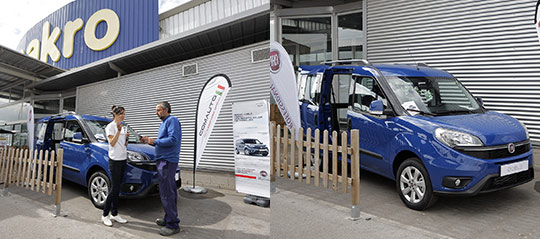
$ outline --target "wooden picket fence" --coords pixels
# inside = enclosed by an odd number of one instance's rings
[[[61,193],[62,185],[62,173],[63,149],[58,150],[58,152],[53,151],[49,152],[48,150],[42,151],[35,150],[33,154],[27,149],[19,149],[12,147],[0,149],[0,181],[4,186],[3,194],[7,196],[7,191],[10,185],[12,185],[38,192],[52,196],[54,190],[55,217],[60,214]]]
[[[278,124],[271,122],[271,151],[270,155],[272,171],[271,180],[275,182],[275,177],[279,176],[293,180],[303,181],[307,184],[313,184],[318,187],[322,186],[328,189],[331,185],[331,189],[336,192],[340,191],[348,194],[350,186],[352,210],[351,218],[355,220],[359,218],[360,184],[360,179],[359,134],[359,130],[352,130],[351,133],[350,147],[347,143],[348,137],[346,132],[341,133],[341,141],[343,145],[338,145],[338,133],[333,130],[332,135],[333,142],[329,144],[329,132],[324,129],[321,141],[319,128],[315,130],[315,137],[313,141],[311,135],[312,129],[308,128],[306,131],[306,138],[304,141],[303,128],[298,129],[298,137],[295,136],[296,130],[291,130]],[[350,158],[350,177],[347,173],[349,169],[347,163],[341,163],[341,169],[342,175],[338,175],[338,153],[342,158],[342,162],[346,162]],[[331,155],[332,161],[331,173],[329,173],[329,157]],[[311,167],[311,160],[313,154],[314,161],[313,170]],[[322,161],[323,167],[322,173],[320,170],[320,161]],[[322,154],[322,160],[319,159]]]
[[[277,105],[275,104],[271,104],[270,107],[270,121],[276,122],[277,125],[284,125],[285,123],[285,121]]]

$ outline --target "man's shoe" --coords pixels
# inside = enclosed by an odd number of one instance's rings
[[[128,223],[127,222],[127,220],[122,218],[122,217],[119,216],[121,215],[117,215],[115,216],[111,215],[110,218],[110,219],[122,224]]]
[[[107,216],[102,216],[102,219],[101,217],[103,224],[104,222],[104,225],[111,227],[113,225],[111,220],[110,219],[109,215]]]
[[[159,234],[163,236],[172,236],[170,235],[176,234],[180,232],[180,228],[179,227],[175,229],[168,228],[166,227],[162,227],[160,230]]]
[[[155,220],[156,225],[164,227],[165,225],[166,227],[166,223],[164,219],[159,219],[159,218]]]

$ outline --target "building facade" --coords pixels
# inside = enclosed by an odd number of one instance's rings
[[[13,112],[10,117],[0,116],[7,130],[18,130],[16,135],[7,134],[3,136],[14,145],[23,146],[27,141],[18,138],[25,137],[26,107],[33,104],[36,109],[36,119],[42,116],[71,111],[78,113],[109,117],[111,105],[123,105],[126,109],[126,123],[143,135],[156,137],[161,122],[155,114],[155,105],[160,101],[170,101],[172,108],[172,114],[180,120],[183,132],[180,166],[193,166],[195,115],[199,94],[206,81],[216,74],[225,74],[231,79],[232,87],[226,99],[199,165],[199,169],[234,171],[234,148],[232,126],[232,103],[252,100],[269,99],[269,75],[267,69],[269,54],[269,0],[194,0],[158,15],[157,8],[149,10],[155,11],[156,21],[150,20],[142,24],[150,24],[149,29],[158,29],[155,41],[132,47],[124,42],[131,40],[121,36],[140,29],[131,29],[136,24],[126,24],[120,11],[129,7],[125,1],[116,1],[114,5],[120,20],[119,38],[107,49],[116,49],[116,44],[128,46],[120,52],[97,58],[88,63],[38,80],[31,84],[21,84],[20,94],[0,106],[2,112]],[[101,6],[99,1],[78,0],[60,9],[61,14],[78,18],[71,11],[78,10],[74,6],[91,4],[97,12],[110,7],[108,2]],[[96,23],[96,36],[105,38],[108,29]],[[74,33],[75,41],[84,37],[84,23],[82,29]],[[46,22],[54,22],[55,14],[51,14],[53,20],[45,19],[36,24],[40,26]],[[54,65],[73,59],[62,58],[57,62],[48,62]],[[25,38],[21,42],[21,46],[27,46],[32,41]],[[138,11],[132,11],[128,18],[138,18]],[[152,19],[145,12],[140,19]],[[86,24],[88,20],[86,15],[80,18]],[[87,59],[84,53],[76,52],[82,58]],[[101,53],[90,50],[91,55]],[[82,48],[87,48],[82,38]],[[57,43],[57,47],[62,48],[63,43]],[[144,5],[151,1],[138,2]],[[50,29],[57,27],[52,24]],[[51,61],[50,54],[47,59]]]
[[[534,145],[540,145],[540,45],[535,27],[535,20],[537,0],[518,0],[514,1],[498,0],[473,1],[463,0],[422,1],[388,0],[337,1],[301,1],[276,1],[272,13],[272,39],[282,42],[293,58],[296,65],[309,65],[318,64],[322,61],[357,58],[363,58],[372,63],[421,63],[450,72],[466,86],[474,96],[481,97],[486,108],[510,115],[526,124]],[[357,32],[353,41],[349,40],[345,33],[351,29]],[[352,19],[355,23],[343,23],[342,19]]]

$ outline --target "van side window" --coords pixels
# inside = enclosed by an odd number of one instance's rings
[[[47,122],[41,122],[43,123],[38,123],[36,127],[35,135],[37,136],[37,140],[41,142],[44,140],[47,127]]]
[[[333,129],[338,130],[342,130],[346,129],[347,125],[347,114],[349,103],[349,94],[352,77],[351,73],[340,73],[332,75],[332,81],[330,97],[330,101],[332,108],[333,114],[332,118],[333,120],[332,125]]]
[[[61,136],[63,135],[64,123],[65,122],[61,121],[59,122],[54,122],[53,126],[53,130],[51,139],[54,141],[58,141],[62,140],[63,137]]]
[[[298,77],[298,81],[297,85],[298,89],[298,98],[299,100],[303,100],[304,98],[305,88],[306,84],[306,80],[308,76],[309,75],[302,75],[299,73]]]
[[[320,85],[322,75],[308,75],[305,79],[305,83],[303,89],[303,93],[300,94],[304,96],[301,100],[308,102],[313,105],[319,105]],[[301,90],[299,91],[302,91],[302,87]]]
[[[71,120],[67,122],[65,129],[64,137],[64,141],[73,142],[73,136],[75,133],[80,132],[84,135],[83,131],[78,122],[74,120]]]
[[[379,85],[376,80],[370,77],[364,77],[360,76],[355,78],[354,90],[353,99],[353,110],[360,112],[368,112],[371,102],[375,100],[381,100],[386,104],[386,99]]]

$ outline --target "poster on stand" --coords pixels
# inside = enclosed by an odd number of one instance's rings
[[[270,198],[270,159],[269,154],[270,150],[269,121],[269,103],[265,100],[258,100],[254,101],[233,103],[233,121],[235,160],[235,171],[236,191],[243,193]]]

